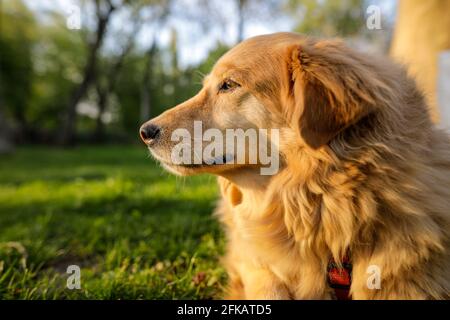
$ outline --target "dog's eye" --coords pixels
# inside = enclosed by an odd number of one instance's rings
[[[234,81],[230,79],[226,79],[220,84],[219,88],[219,92],[224,92],[229,91],[241,85],[239,85],[239,84]]]

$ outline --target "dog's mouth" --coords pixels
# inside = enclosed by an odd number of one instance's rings
[[[175,168],[198,169],[212,167],[224,166],[234,164],[234,155],[230,154],[220,155],[213,158],[207,159],[206,160],[202,159],[200,163],[176,163],[169,161],[164,157],[163,157],[150,148],[149,149],[152,155],[155,159],[167,167]]]

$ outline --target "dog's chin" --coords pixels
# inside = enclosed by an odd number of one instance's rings
[[[219,174],[225,171],[231,170],[232,165],[178,165],[166,163],[162,163],[162,166],[168,171],[176,175],[185,176],[191,176],[205,173],[214,174]]]
[[[176,164],[165,162],[161,162],[162,166],[168,171],[176,175],[185,176],[189,176],[207,173],[208,174],[214,174],[219,175],[225,172],[229,172],[237,169],[243,166],[242,165],[228,164],[209,164],[187,165]]]
[[[204,173],[215,174],[220,174],[224,172],[234,170],[242,166],[231,163],[226,163],[227,159],[229,161],[230,157],[225,157],[221,158],[221,162],[214,160],[207,161],[199,164],[176,164],[169,160],[159,155],[150,149],[152,155],[156,160],[160,162],[164,169],[173,174],[183,176],[190,176]]]

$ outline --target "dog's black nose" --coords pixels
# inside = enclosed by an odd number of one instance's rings
[[[157,125],[151,123],[149,124],[144,124],[140,129],[140,135],[143,141],[146,143],[152,142],[153,140],[157,139],[159,135],[161,130],[160,129]]]

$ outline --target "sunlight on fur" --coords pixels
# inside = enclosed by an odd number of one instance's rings
[[[151,151],[172,171],[182,175],[209,173],[217,174],[222,194],[216,213],[226,228],[228,244],[223,262],[229,274],[228,299],[335,299],[333,289],[327,284],[327,266],[331,257],[339,264],[348,253],[353,266],[350,293],[352,299],[450,299],[450,144],[448,136],[437,129],[431,121],[422,95],[403,69],[384,58],[370,57],[349,48],[338,40],[317,40],[290,33],[278,33],[249,39],[236,46],[218,61],[198,95],[148,122],[161,127],[161,136],[149,146]],[[169,141],[170,133],[177,128],[192,130],[192,120],[201,120],[211,128],[280,128],[280,170],[275,176],[261,176],[254,165],[226,165],[187,167],[171,165],[167,157],[173,144]],[[375,264],[381,271],[381,284],[379,290],[367,287],[367,268]],[[232,79],[237,85],[226,92],[218,90],[224,79]]]

